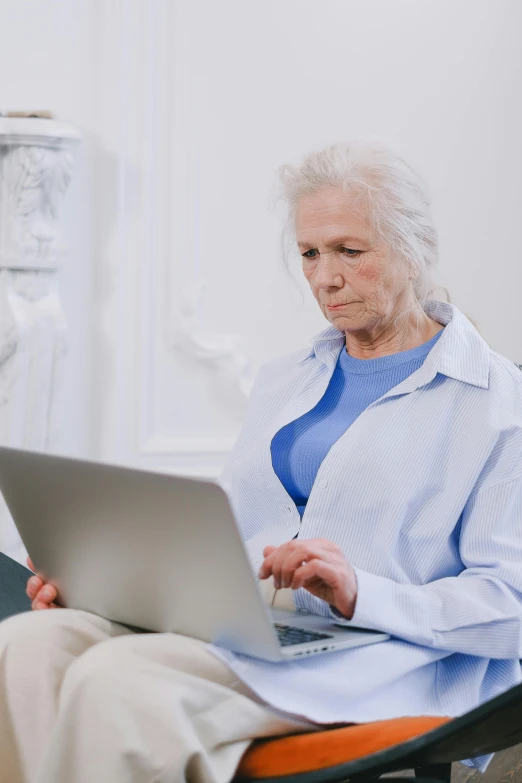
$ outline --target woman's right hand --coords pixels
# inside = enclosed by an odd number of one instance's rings
[[[55,601],[57,597],[57,590],[52,584],[46,583],[40,574],[35,574],[29,578],[27,585],[26,592],[32,603],[32,610],[59,608]],[[28,557],[27,562],[28,566],[32,571],[36,571],[32,562],[31,558]]]

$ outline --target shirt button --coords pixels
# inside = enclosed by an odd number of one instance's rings
[[[319,487],[323,489],[327,488],[328,485],[328,481],[326,480],[321,480],[319,483]]]

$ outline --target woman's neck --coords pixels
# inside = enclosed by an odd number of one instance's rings
[[[419,305],[413,309],[392,319],[385,325],[378,326],[373,330],[356,332],[346,331],[346,351],[355,358],[366,359],[376,358],[412,349],[427,342],[441,330],[444,326],[428,317]]]

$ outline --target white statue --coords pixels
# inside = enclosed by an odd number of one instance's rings
[[[48,119],[0,118],[0,315],[0,444],[43,450],[59,443],[61,380],[67,348],[67,325],[60,301],[57,281],[60,264],[64,260],[66,248],[60,237],[60,207],[71,177],[72,161],[71,147],[79,142],[79,133],[70,125]],[[22,561],[25,557],[25,551],[3,500],[0,495],[0,551]]]

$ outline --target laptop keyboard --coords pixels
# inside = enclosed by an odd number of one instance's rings
[[[278,623],[273,623],[277,633],[280,645],[285,646],[317,641],[334,638],[333,635],[308,630],[301,628],[285,625]]]

